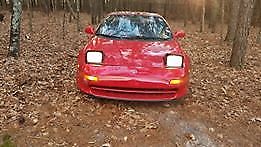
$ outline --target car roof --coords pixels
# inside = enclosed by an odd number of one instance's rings
[[[154,16],[160,17],[164,18],[162,16],[156,13],[146,12],[141,12],[127,11],[116,11],[118,12],[113,12],[108,14],[108,16],[113,15],[134,15],[149,16]]]

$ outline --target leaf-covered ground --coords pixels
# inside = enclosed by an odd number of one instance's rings
[[[252,28],[245,66],[242,70],[237,70],[228,66],[231,49],[231,45],[220,41],[220,33],[197,33],[197,26],[191,25],[184,29],[181,24],[171,23],[174,30],[181,28],[187,32],[187,37],[181,41],[183,47],[191,57],[192,66],[191,73],[191,94],[182,102],[132,102],[109,100],[89,97],[78,90],[75,85],[75,76],[77,55],[80,48],[84,46],[87,40],[87,35],[77,32],[75,23],[66,23],[65,39],[63,39],[62,23],[63,13],[57,14],[49,17],[41,13],[35,13],[33,20],[33,33],[28,33],[28,21],[26,11],[23,15],[21,42],[21,55],[18,60],[8,57],[9,29],[10,21],[7,17],[4,22],[0,23],[0,138],[9,134],[13,142],[19,146],[125,146],[129,147],[138,146],[150,146],[154,147],[163,146],[169,147],[178,146],[261,146],[261,52],[260,45],[255,43],[256,30]],[[82,27],[89,24],[89,16],[82,13],[81,20]]]

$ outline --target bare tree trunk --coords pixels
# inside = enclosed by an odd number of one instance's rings
[[[69,0],[66,0],[66,2],[70,12],[70,15],[72,15],[74,19],[77,19],[77,17],[75,13]]]
[[[81,31],[80,22],[80,0],[76,0],[76,4],[77,14],[77,31],[80,32]]]
[[[164,7],[164,14],[163,14],[165,18],[167,18],[167,14],[169,1],[167,0],[165,0]]]
[[[4,6],[4,2],[1,1],[3,0],[0,0],[0,10],[2,10]]]
[[[8,8],[9,1],[4,0],[0,0],[0,9],[1,7],[0,11],[1,10],[5,8]]]
[[[39,4],[38,0],[35,0],[33,1],[35,5],[34,6],[38,7],[39,5]]]
[[[49,17],[50,11],[50,5],[49,0],[41,0],[43,5],[44,5],[44,10],[47,14]]]
[[[149,12],[152,12],[153,11],[152,6],[153,6],[152,2],[149,2],[149,7],[148,5],[149,9]],[[130,6],[130,3],[129,4]],[[130,9],[130,8],[129,7],[129,9]]]
[[[12,56],[17,58],[19,56],[20,48],[20,26],[21,22],[22,6],[22,1],[20,0],[12,0],[13,4],[12,13],[11,23],[10,36],[9,56]]]
[[[52,9],[53,13],[56,9],[56,0],[51,0]]]
[[[211,30],[211,33],[215,33],[216,29],[217,17],[218,16],[219,2],[216,0],[212,0],[210,1],[211,3],[211,16],[209,25]]]
[[[195,0],[188,0],[189,2],[189,6],[190,14],[192,22],[192,24],[196,24],[198,20],[197,15],[200,10],[201,13],[201,8],[197,6],[193,5],[193,1]]]
[[[202,0],[202,14],[201,19],[200,32],[204,32],[205,30],[205,16],[206,10],[205,5],[206,7],[205,0]]]
[[[31,0],[27,0],[27,6],[28,10],[26,11],[28,11],[29,21],[28,25],[29,27],[29,33],[31,33],[33,31],[32,22],[33,13],[32,8],[32,4]]]
[[[95,1],[97,0],[90,0],[89,3],[91,11],[91,17],[92,21],[91,19],[92,24],[98,24],[101,19],[102,19],[104,11],[104,7],[105,1],[103,0]],[[114,1],[115,3],[119,2],[119,3],[114,5],[114,8],[116,8],[121,4],[120,1]]]
[[[254,4],[255,0],[241,0],[240,7],[240,11],[238,17],[238,22],[237,29],[233,45],[232,53],[230,61],[230,65],[233,67],[240,68],[243,66],[244,62],[244,60],[248,43],[249,29],[250,31],[251,24],[251,20],[253,12]]]
[[[98,17],[97,24],[100,22],[103,17],[104,13],[103,15],[104,11],[104,7],[105,3],[104,0],[100,0],[98,4],[97,10],[96,10],[98,13]],[[123,1],[120,2],[123,4]]]
[[[257,22],[259,26],[259,33],[257,35],[257,43],[261,44],[261,12],[259,8],[259,13],[260,11],[259,16],[259,18]],[[259,6],[261,7],[261,1]]]
[[[66,32],[65,31],[66,17],[66,9],[65,2],[66,4],[65,0],[63,0],[63,5],[64,11],[63,18],[62,29],[63,35],[63,39],[65,39]]]
[[[92,24],[96,24],[97,21],[95,20],[97,19],[96,10],[95,11],[96,7],[96,1],[94,0],[90,0],[89,2],[91,17],[91,22]]]
[[[238,18],[240,6],[240,0],[230,0],[230,6],[231,10],[230,14],[228,27],[227,34],[225,40],[226,41],[233,41],[235,36],[236,29],[238,21]]]
[[[189,5],[189,1],[188,0],[184,0],[184,4],[183,2],[184,6],[184,10],[185,8],[184,13],[183,17],[184,15],[184,27],[186,27],[187,26],[188,16]]]
[[[223,40],[223,29],[224,23],[225,9],[225,0],[221,0],[221,27],[220,36],[222,42]]]

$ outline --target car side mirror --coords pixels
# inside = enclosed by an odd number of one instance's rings
[[[184,38],[185,36],[185,32],[181,30],[182,31],[178,31],[174,33],[174,37],[177,38]]]
[[[85,29],[85,33],[92,35],[95,34],[95,31],[93,26],[87,26]]]

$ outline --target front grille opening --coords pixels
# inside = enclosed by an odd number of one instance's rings
[[[92,87],[92,89],[97,90],[109,91],[114,92],[131,93],[146,93],[151,94],[149,93],[154,94],[168,94],[166,93],[172,94],[177,92],[177,89],[176,88],[172,89],[168,89],[156,88],[132,88],[116,87],[106,87],[94,86],[96,87]]]

